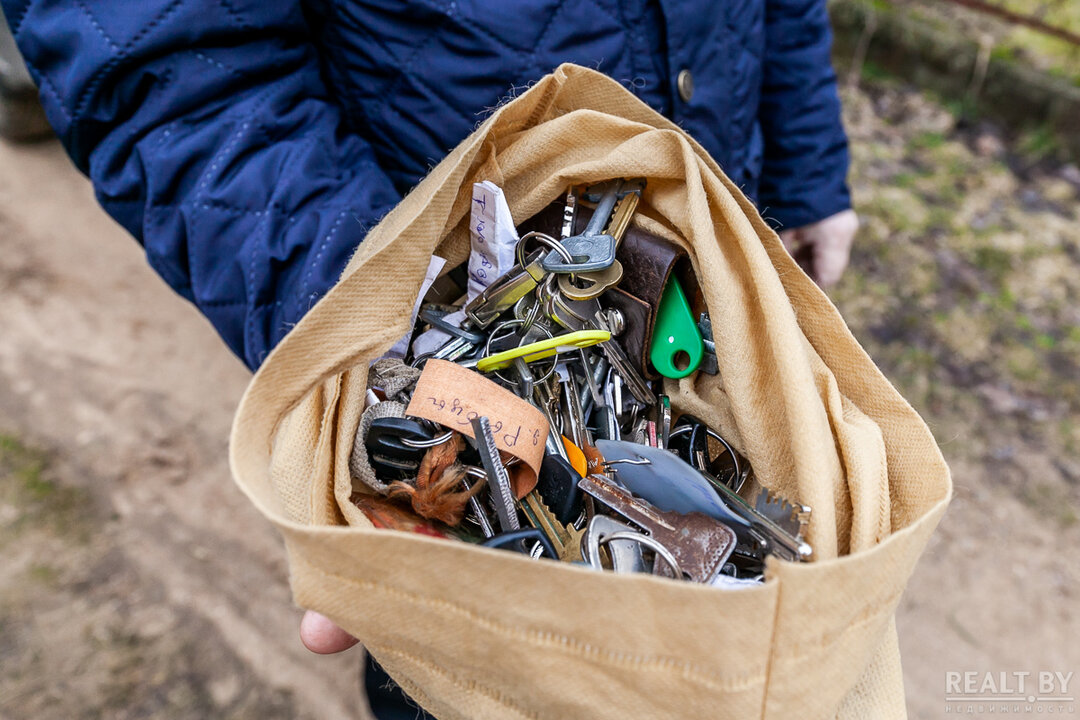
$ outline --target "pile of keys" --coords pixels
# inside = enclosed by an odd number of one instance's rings
[[[694,311],[678,274],[669,270],[656,302],[631,319],[624,280],[636,278],[648,237],[623,253],[623,242],[646,187],[643,179],[618,179],[578,191],[571,187],[561,212],[560,238],[537,229],[520,235],[487,205],[505,199],[484,194],[485,214],[472,225],[473,250],[465,283],[441,282],[426,287],[405,356],[374,364],[366,408],[354,451],[355,504],[379,527],[418,532],[621,573],[643,573],[727,587],[762,581],[767,556],[798,562],[809,560],[812,550],[803,538],[811,509],[759,489],[748,461],[715,430],[689,414],[674,419],[662,378],[678,379],[696,372],[717,373],[709,314]],[[497,275],[497,237],[486,224],[502,219],[503,249],[513,265]],[[629,351],[633,323],[648,323],[636,335],[650,339],[644,352]],[[458,377],[444,393],[425,387],[425,376]],[[502,392],[503,404],[494,410],[476,397]],[[575,233],[583,208],[593,208],[583,231]],[[533,413],[540,422],[512,420]],[[743,496],[756,489],[753,502]]]

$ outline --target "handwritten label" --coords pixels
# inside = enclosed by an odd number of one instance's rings
[[[489,181],[473,184],[472,206],[470,220],[471,251],[468,264],[467,300],[471,301],[496,280],[511,270],[516,263],[515,247],[519,239],[508,204],[501,188]],[[450,340],[450,335],[438,329],[431,329],[417,336],[412,347],[415,356],[430,354]],[[466,316],[462,309],[444,316],[445,321],[460,327]]]
[[[485,416],[489,419],[496,444],[500,450],[521,459],[527,467],[512,476],[516,497],[521,498],[534,487],[544,454],[549,425],[543,414],[534,406],[476,372],[447,361],[432,359],[426,363],[406,412],[407,415],[430,420],[474,438],[471,423],[474,418]]]
[[[516,264],[515,249],[518,238],[508,204],[500,187],[489,181],[474,184],[470,222],[471,250],[469,265],[469,281],[468,296],[470,300],[484,291],[492,282],[510,270]]]

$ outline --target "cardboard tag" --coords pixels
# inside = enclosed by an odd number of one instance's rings
[[[526,467],[511,475],[515,494],[519,499],[533,489],[544,454],[549,425],[542,412],[534,406],[476,372],[448,361],[431,359],[425,365],[405,414],[426,419],[458,431],[470,437],[474,437],[471,420],[485,415],[489,419],[497,447],[502,451],[522,460]]]

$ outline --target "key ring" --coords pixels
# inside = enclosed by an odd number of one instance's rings
[[[539,304],[535,299],[528,307],[528,312],[522,312],[522,306],[528,301],[528,294],[519,300],[514,306],[513,311],[515,319],[522,320],[524,323],[520,329],[521,335],[526,335],[540,316],[541,309]]]
[[[573,264],[574,258],[559,241],[547,234],[537,231],[532,231],[521,237],[515,247],[515,251],[517,263],[522,267],[527,266],[524,250],[527,241],[533,239],[550,250],[555,251],[568,264]]]
[[[429,440],[412,440],[408,438],[401,438],[400,442],[407,447],[417,449],[425,449],[434,447],[442,444],[452,439],[455,431],[451,430],[443,434]]]
[[[491,344],[498,334],[503,330],[509,327],[523,327],[526,320],[516,319],[510,319],[496,325],[490,334],[484,349],[484,357],[491,355]],[[540,383],[544,382],[554,374],[556,366],[554,361],[547,372],[541,377],[534,380],[534,383]],[[504,382],[515,387],[519,387],[520,383],[504,376],[497,370],[492,373]],[[550,339],[554,337],[550,330],[543,325],[536,326]],[[524,345],[526,339],[524,336],[517,346]]]
[[[635,532],[619,531],[603,536],[597,543],[601,547],[613,541],[620,540],[627,540],[639,543],[652,550],[658,557],[662,558],[674,574],[675,578],[680,580],[684,578],[683,571],[672,553],[661,543],[650,536]]]
[[[699,427],[704,427],[708,436],[720,442],[731,456],[734,466],[735,474],[734,476],[737,480],[741,475],[741,470],[737,455],[731,445],[716,431],[706,426],[691,426],[687,425],[682,427],[674,429],[669,433],[669,440],[680,436],[687,433],[695,433]],[[694,459],[691,453],[691,465],[701,472],[706,469],[694,466]],[[691,440],[691,446],[693,446],[693,434]]]

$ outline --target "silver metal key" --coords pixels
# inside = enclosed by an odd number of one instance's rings
[[[560,291],[567,297],[574,300],[580,300],[597,297],[621,280],[624,268],[616,258],[609,266],[599,271],[574,273],[574,275],[560,274],[558,280]],[[646,181],[639,179],[622,182],[618,192],[619,198],[603,234],[613,238],[616,253],[629,226],[640,200]],[[564,243],[568,242],[570,238],[565,238]]]
[[[472,426],[481,460],[495,504],[496,513],[502,532],[519,531],[520,525],[516,510],[515,500],[507,470],[503,464],[487,416],[483,416],[472,419]]]

